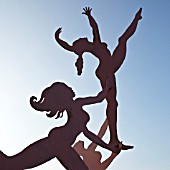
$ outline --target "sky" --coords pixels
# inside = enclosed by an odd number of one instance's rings
[[[36,111],[29,105],[29,100],[32,95],[40,97],[42,90],[54,82],[59,81],[64,82],[73,88],[77,97],[96,96],[101,89],[100,84],[95,75],[95,70],[98,64],[98,60],[88,53],[83,56],[84,60],[84,67],[82,76],[77,76],[74,64],[76,60],[75,55],[63,49],[55,42],[54,35],[57,28],[62,27],[61,38],[65,40],[70,44],[79,37],[88,37],[89,41],[92,41],[92,33],[86,16],[82,15],[82,9],[87,6],[92,7],[92,14],[96,20],[99,26],[102,41],[107,43],[111,53],[115,48],[119,38],[131,22],[139,8],[143,8],[142,18],[134,35],[128,42],[126,59],[122,66],[116,73],[118,94],[117,99],[119,104],[118,111],[118,131],[119,139],[126,144],[134,145],[134,149],[130,151],[122,151],[109,166],[108,170],[123,170],[127,169],[136,170],[167,170],[170,166],[170,149],[169,145],[170,141],[170,112],[169,103],[170,99],[169,95],[170,79],[168,75],[170,71],[170,50],[169,46],[170,10],[169,12],[170,1],[166,0],[133,0],[129,1],[125,0],[74,0],[70,1],[66,0],[51,0],[47,1],[37,0],[0,0],[0,83],[0,104],[1,108],[0,115],[0,150],[9,155],[13,155],[19,152],[27,146],[37,140],[47,136],[50,130],[54,127],[64,125],[67,121],[66,113],[62,119],[49,119],[42,113]],[[97,134],[100,127],[105,119],[106,101],[101,103],[84,108],[90,115],[89,129]],[[53,160],[33,169],[38,170],[43,170],[47,169],[52,170],[64,170],[61,164],[54,158]],[[99,147],[98,149],[103,155],[103,161],[109,154],[109,152]],[[82,135],[77,138],[85,141],[86,147],[91,142]],[[110,139],[108,130],[103,139],[107,142]]]

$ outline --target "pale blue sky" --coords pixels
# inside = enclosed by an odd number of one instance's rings
[[[80,37],[87,37],[92,41],[92,33],[87,18],[81,14],[83,7],[88,6],[93,7],[92,14],[98,23],[102,40],[108,43],[109,50],[113,51],[116,45],[119,37],[127,27],[140,7],[143,7],[142,19],[135,34],[128,42],[127,58],[121,68],[116,74],[118,89],[118,100],[119,104],[118,115],[118,128],[119,138],[125,143],[134,145],[136,147],[131,151],[123,151],[113,162],[108,169],[121,170],[129,169],[132,170],[167,170],[170,166],[170,149],[169,145],[170,141],[170,111],[169,106],[170,82],[169,73],[170,59],[169,32],[170,24],[169,20],[170,16],[169,5],[170,7],[170,1],[166,0],[161,1],[147,0],[133,0],[129,1],[125,0],[74,0],[70,1],[66,0],[51,0],[47,1],[37,0],[0,0],[0,45],[1,49],[0,54],[0,103],[1,107],[0,118],[0,132],[1,136],[0,145],[0,150],[10,155],[15,154],[31,143],[41,138],[46,136],[52,127],[58,126],[66,121],[66,119],[62,120],[49,119],[44,115],[32,109],[29,104],[29,99],[31,95],[39,96],[44,88],[56,81],[63,81],[72,87],[76,93],[77,97],[95,95],[101,90],[99,82],[95,76],[95,70],[99,61],[90,54],[84,54],[84,67],[82,76],[78,78],[74,64],[76,59],[75,55],[64,50],[54,41],[54,32],[58,27],[62,27],[63,31],[61,37],[71,43],[76,39]],[[105,118],[105,102],[85,108],[90,114],[91,120],[87,126],[96,134]],[[36,170],[43,170],[47,169],[52,170],[58,169],[63,170],[62,166],[55,159],[35,169]],[[104,158],[108,155],[107,151],[101,150]],[[108,141],[108,132],[104,139]],[[81,136],[86,142],[88,144],[88,140]]]

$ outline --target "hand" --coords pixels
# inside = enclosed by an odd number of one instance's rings
[[[91,12],[92,8],[88,7],[87,7],[83,8],[83,10],[85,12],[81,13],[84,14],[88,16],[92,15],[91,14]]]
[[[113,74],[112,76],[111,74],[107,76],[106,85],[107,88],[110,89],[112,88],[114,83],[113,80]]]
[[[58,28],[56,32],[55,33],[55,38],[59,38],[59,34],[62,32],[62,28]]]

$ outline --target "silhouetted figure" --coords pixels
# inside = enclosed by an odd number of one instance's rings
[[[118,154],[112,152],[112,153],[108,158],[101,162],[102,154],[98,151],[95,150],[97,146],[96,144],[92,142],[87,148],[88,149],[85,149],[83,141],[78,141],[73,147],[80,156],[82,156],[83,160],[89,169],[90,170],[105,170],[110,164],[113,160]],[[98,134],[99,137],[102,138],[106,131],[108,126],[108,121],[107,118],[101,127],[100,130]]]
[[[61,28],[58,29],[55,34],[55,38],[58,43],[65,49],[69,51],[73,52],[78,55],[78,58],[76,64],[79,76],[82,72],[83,64],[83,60],[82,56],[84,52],[89,52],[99,59],[99,65],[97,69],[96,70],[96,75],[100,81],[102,88],[104,88],[106,79],[108,75],[112,75],[113,81],[113,86],[111,90],[109,92],[106,98],[107,102],[107,107],[106,114],[108,119],[110,132],[110,143],[114,143],[116,147],[116,145],[120,142],[119,141],[117,133],[117,111],[118,103],[116,99],[117,90],[116,87],[116,79],[115,74],[122,64],[125,58],[126,54],[126,44],[128,39],[133,35],[136,30],[138,22],[142,17],[141,16],[142,8],[140,8],[138,12],[136,14],[134,19],[130,25],[127,29],[119,39],[118,44],[112,55],[107,47],[107,44],[101,41],[101,40],[97,23],[91,15],[91,11],[92,9],[88,7],[87,9],[87,7],[82,10],[84,10],[83,14],[87,15],[87,16],[89,20],[91,28],[92,26],[93,38],[93,42],[89,42],[87,38],[81,38],[73,42],[73,44],[71,45],[64,41],[59,38],[59,34],[61,33]],[[134,146],[123,145],[122,144],[122,149],[125,150],[134,148],[132,147]]]
[[[0,152],[0,169],[5,170],[21,170],[35,167],[44,163],[56,157],[66,169],[71,170],[87,170],[88,168],[77,153],[71,146],[74,142],[77,136],[83,131],[84,135],[98,145],[114,152],[120,152],[121,145],[116,148],[110,144],[108,145],[97,136],[87,129],[86,125],[90,119],[88,114],[81,108],[85,105],[93,104],[98,103],[103,101],[112,85],[112,77],[108,78],[106,86],[97,96],[93,97],[82,98],[78,98],[74,100],[75,94],[72,89],[65,84],[60,82],[53,83],[51,86],[46,88],[42,93],[40,100],[38,102],[36,97],[32,96],[30,99],[30,104],[35,110],[43,112],[47,112],[47,116],[50,117],[57,115],[57,118],[62,117],[63,111],[67,110],[68,116],[68,121],[65,126],[53,128],[49,133],[48,137],[39,140],[28,146],[24,150],[17,154],[13,156],[7,156],[2,152]]]

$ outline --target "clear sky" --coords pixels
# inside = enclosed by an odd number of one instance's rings
[[[84,54],[84,67],[82,76],[78,78],[74,64],[76,59],[75,55],[64,50],[54,41],[54,32],[58,27],[62,27],[63,31],[61,37],[66,40],[71,44],[74,40],[80,37],[87,37],[91,42],[92,38],[92,33],[86,16],[81,14],[83,7],[89,6],[93,8],[92,14],[98,23],[101,35],[102,41],[107,42],[109,48],[112,52],[117,45],[118,39],[130,23],[140,7],[143,7],[142,19],[135,34],[128,42],[126,59],[121,68],[116,74],[118,89],[118,100],[119,104],[118,113],[118,130],[119,138],[125,143],[135,145],[134,149],[130,151],[122,151],[118,157],[114,160],[108,169],[121,170],[129,169],[132,170],[167,170],[170,166],[170,149],[169,145],[170,141],[170,112],[169,103],[170,99],[169,95],[170,79],[168,75],[170,71],[170,45],[169,40],[170,36],[169,32],[170,24],[169,20],[170,16],[170,0],[133,0],[129,1],[125,0],[86,0],[82,1],[78,0],[51,0],[47,1],[37,0],[0,0],[0,83],[0,104],[1,108],[0,115],[0,149],[8,155],[12,155],[20,151],[28,145],[33,142],[48,135],[49,130],[66,122],[66,116],[61,120],[48,119],[44,114],[36,111],[29,106],[29,98],[33,95],[39,97],[43,89],[56,81],[62,81],[73,87],[78,97],[96,95],[101,89],[99,82],[95,75],[95,70],[99,61],[90,54]],[[88,126],[93,132],[97,133],[105,118],[105,102],[85,108],[89,112],[91,119]],[[64,169],[56,159],[33,169],[37,170],[48,170]],[[103,159],[107,157],[109,152],[99,149],[103,154]],[[81,135],[79,138],[85,140],[87,145],[89,141]],[[108,142],[108,131],[104,139]]]

